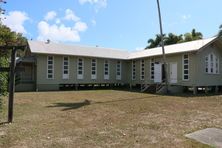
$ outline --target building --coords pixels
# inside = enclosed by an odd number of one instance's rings
[[[25,57],[17,63],[25,68],[25,71],[20,74],[21,83],[15,87],[17,91],[44,91],[59,90],[65,87],[76,89],[81,85],[115,85],[121,85],[125,84],[130,86],[141,85],[144,91],[149,89],[155,85],[156,91],[162,89],[165,78],[163,71],[162,51],[161,47],[135,52],[129,52],[122,50],[116,50],[107,48],[67,45],[48,42],[33,41],[29,41],[29,50]],[[199,40],[183,43],[165,46],[165,50],[167,62],[167,67],[168,79],[171,91],[181,91],[185,88],[192,88],[195,94],[198,87],[205,88],[205,91],[213,87],[217,90],[222,84],[222,39],[216,37]]]

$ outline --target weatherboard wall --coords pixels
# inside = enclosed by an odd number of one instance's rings
[[[167,62],[167,67],[168,75],[171,67],[169,65],[172,63],[177,63],[177,83],[171,84],[174,85],[191,86],[195,85],[196,78],[195,80],[196,74],[195,76],[196,71],[196,67],[197,63],[196,58],[196,53],[194,52],[187,52],[189,53],[184,53],[168,55],[166,56]],[[157,56],[155,57],[151,57],[138,59],[134,59],[136,62],[136,79],[134,80],[132,80],[132,61],[134,60],[130,60],[131,65],[128,72],[130,76],[129,82],[133,85],[138,84],[153,84],[154,82],[155,81],[151,79],[151,71],[150,73],[151,67],[151,59],[154,59],[154,62],[164,63],[161,56]],[[182,66],[183,68],[182,62],[183,64],[182,59],[184,54],[188,54],[189,56],[189,80],[183,80],[183,71]],[[140,63],[141,59],[144,59],[145,61],[145,76],[144,80],[141,80],[140,75],[140,69],[141,71]],[[169,75],[168,76],[168,80],[170,80],[170,75]]]
[[[197,70],[196,75],[197,81],[196,85],[199,86],[220,86],[222,83],[222,50],[222,44],[219,42],[215,42],[215,43],[203,49],[199,52],[198,51],[197,61],[198,61],[197,65]],[[205,57],[210,54],[211,53],[212,53],[219,57],[219,73],[217,74],[208,74],[205,70],[206,66],[205,65]]]
[[[93,80],[92,78],[91,80],[91,59],[95,59],[93,58],[85,57],[81,57],[69,56],[69,79],[64,79],[62,78],[63,68],[63,56],[61,55],[52,55],[54,58],[54,79],[47,79],[47,56],[49,55],[42,54],[38,54],[36,58],[37,58],[37,89],[40,90],[58,90],[59,88],[59,84],[86,84],[107,83],[127,83],[128,79],[127,75],[128,63],[127,61],[121,60],[122,65],[121,68],[122,68],[121,72],[122,76],[121,75],[121,80],[117,80],[116,77],[116,64],[118,60],[114,59],[108,59],[109,63],[109,80],[105,80],[104,77],[104,60],[106,59],[99,58],[95,58],[97,61],[97,79]],[[84,78],[82,79],[77,79],[77,59],[80,58],[84,59]]]

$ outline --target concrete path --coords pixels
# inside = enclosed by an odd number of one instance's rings
[[[201,130],[185,135],[187,138],[193,139],[199,142],[210,145],[211,146],[217,147],[218,148],[222,148],[222,129],[214,128],[207,128],[202,130]]]

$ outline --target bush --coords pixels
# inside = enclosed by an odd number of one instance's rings
[[[3,96],[7,95],[8,85],[8,73],[6,72],[2,73],[0,73],[0,112],[2,109],[3,100]],[[3,57],[0,57],[0,67],[8,67],[8,59]]]

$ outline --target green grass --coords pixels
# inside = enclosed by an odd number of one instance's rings
[[[0,125],[0,148],[17,147],[35,147],[39,148],[46,147],[65,147],[130,147],[208,147],[208,146],[186,138],[183,135],[207,127],[215,127],[222,128],[222,96],[200,96],[194,97],[184,96],[180,97],[174,96],[164,96],[124,91],[106,90],[98,90],[94,91],[52,92],[16,93],[15,97],[14,120],[13,124],[7,125]],[[7,104],[5,104],[4,115],[6,117]],[[1,117],[1,122],[5,121]]]

